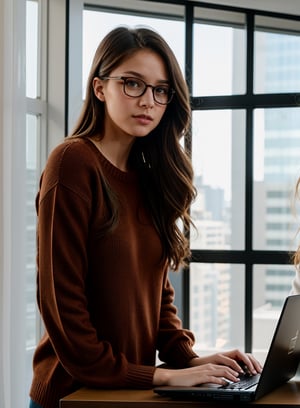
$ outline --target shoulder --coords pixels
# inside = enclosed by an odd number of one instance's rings
[[[57,170],[60,170],[62,166],[65,168],[70,167],[74,169],[75,166],[94,164],[98,161],[97,158],[97,152],[90,141],[80,138],[75,138],[73,139],[67,139],[62,143],[57,146],[50,154],[47,163],[48,168],[52,166]]]
[[[86,190],[91,188],[91,184],[95,182],[95,178],[98,178],[101,173],[100,168],[100,160],[96,149],[90,141],[79,138],[75,138],[73,139],[68,139],[53,149],[48,158],[41,180],[41,186],[44,194],[58,184],[81,194],[89,192]]]

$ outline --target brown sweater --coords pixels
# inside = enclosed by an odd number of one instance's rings
[[[161,261],[162,248],[159,237],[148,214],[143,205],[136,174],[129,172],[122,172],[105,159],[89,139],[73,139],[65,142],[57,147],[50,156],[41,180],[41,186],[37,201],[38,223],[38,304],[47,331],[36,349],[33,363],[34,375],[30,394],[32,399],[45,408],[57,408],[59,399],[82,386],[105,388],[151,388],[155,368],[156,350],[159,351],[160,360],[177,367],[185,367],[190,359],[196,356],[192,349],[194,340],[191,333],[182,329],[173,304],[174,293],[167,276],[167,264]],[[99,234],[99,226],[107,220],[108,210],[103,190],[103,174],[120,201],[119,222],[115,230],[104,237]]]

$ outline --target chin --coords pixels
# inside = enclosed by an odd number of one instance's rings
[[[148,132],[146,133],[134,135],[134,137],[138,138],[142,138],[148,136],[150,132]]]
[[[141,128],[143,129],[139,129],[133,132],[132,135],[135,137],[144,137],[149,135],[154,129],[155,128]]]

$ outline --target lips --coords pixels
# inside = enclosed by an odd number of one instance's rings
[[[135,115],[133,116],[139,123],[144,124],[148,124],[152,122],[153,120],[153,118],[151,116],[143,114],[139,115]]]

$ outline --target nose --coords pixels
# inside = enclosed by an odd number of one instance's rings
[[[153,89],[152,87],[148,85],[144,93],[140,98],[140,106],[144,106],[152,108],[153,107],[155,103],[153,93]]]

